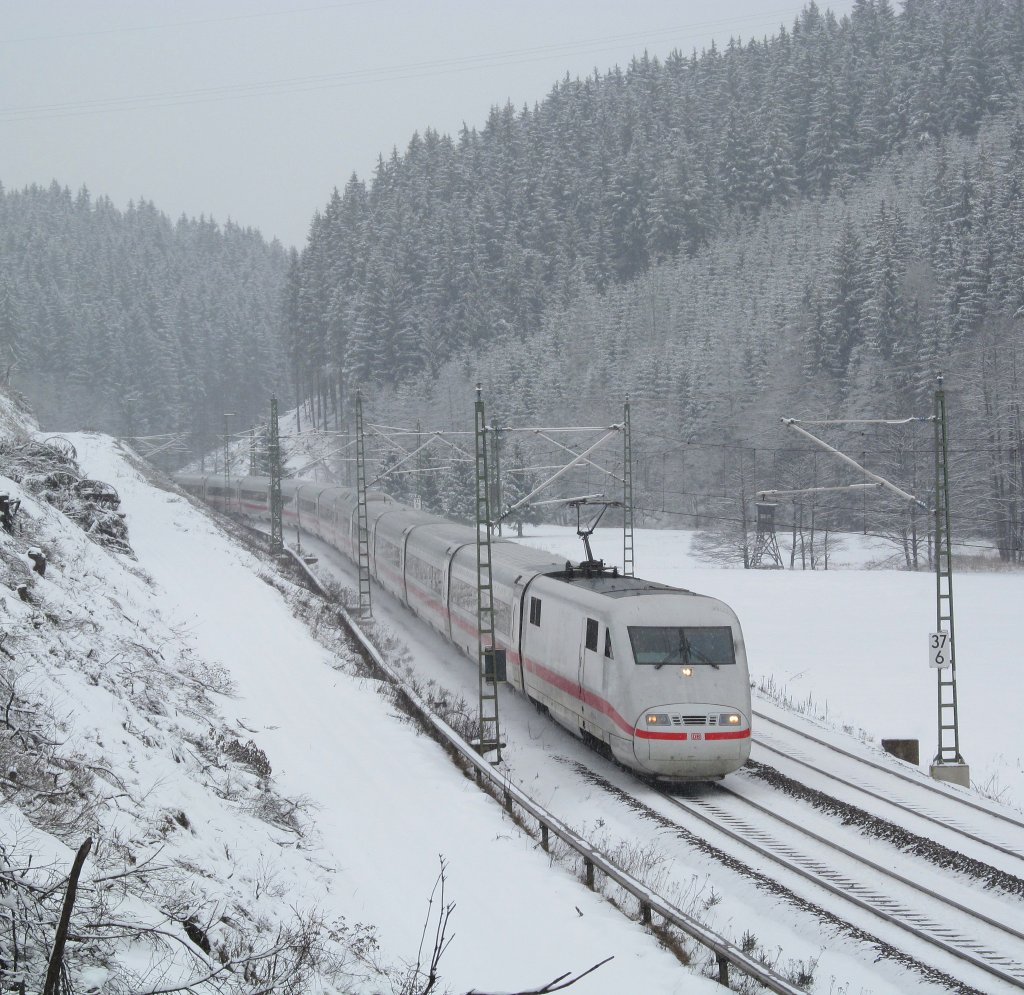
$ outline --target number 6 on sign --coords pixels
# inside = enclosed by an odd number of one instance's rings
[[[944,631],[929,634],[929,655],[930,667],[934,669],[944,669],[951,666],[949,633]]]

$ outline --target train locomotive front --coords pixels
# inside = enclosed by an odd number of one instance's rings
[[[521,643],[524,691],[560,721],[585,739],[603,744],[620,763],[654,778],[678,781],[718,779],[744,765],[750,753],[750,688],[742,632],[734,612],[720,600],[640,579],[572,569],[538,578],[528,588]]]

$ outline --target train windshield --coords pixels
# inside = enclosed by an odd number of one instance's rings
[[[629,626],[628,631],[635,661],[639,665],[651,665],[658,667],[666,664],[701,665],[719,666],[736,664],[732,631],[729,626],[687,627],[665,626]]]

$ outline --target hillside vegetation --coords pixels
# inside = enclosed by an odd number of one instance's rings
[[[234,579],[219,606],[205,604],[228,643],[245,644],[247,627],[230,620],[229,601],[257,602],[292,648],[291,663],[313,659],[337,684],[359,670],[354,656],[331,638],[338,651],[327,655],[295,616],[316,617],[320,602],[282,576],[259,553],[241,548],[182,496],[143,482],[150,471],[110,438],[87,437],[132,484],[135,500],[121,508],[117,535],[106,526],[112,510],[97,507],[74,492],[84,472],[68,439],[43,440],[30,417],[0,392],[1,491],[20,503],[9,530],[0,529],[0,907],[0,989],[6,992],[103,992],[112,995],[155,995],[170,992],[270,993],[419,992],[424,987],[415,972],[379,949],[374,927],[347,920],[331,896],[338,854],[322,837],[314,800],[285,793],[276,764],[253,738],[267,744],[268,729],[254,730],[235,708],[253,709],[252,669],[233,670],[205,636],[211,620],[191,610],[135,560],[133,525],[152,538],[154,524],[143,493],[165,511],[169,545],[204,549],[214,563],[206,569]],[[81,858],[68,934],[50,988],[45,982],[76,850]],[[149,547],[149,564],[165,571],[173,558]]]
[[[1006,560],[1021,557],[1024,456],[1017,365],[1024,286],[1021,246],[1024,131],[1018,119],[1024,60],[1024,5],[1007,0],[911,2],[898,13],[884,0],[863,0],[840,22],[814,5],[775,37],[665,60],[637,57],[626,70],[561,82],[535,109],[495,109],[482,132],[466,129],[453,141],[429,132],[381,164],[368,187],[354,178],[313,222],[309,244],[290,274],[286,315],[300,393],[319,400],[313,415],[341,422],[347,391],[360,384],[385,422],[435,427],[451,413],[466,427],[475,381],[483,381],[495,418],[505,425],[606,423],[619,417],[626,395],[633,401],[640,507],[650,521],[730,527],[752,524],[755,491],[857,481],[780,429],[780,417],[930,417],[937,371],[943,371],[950,398],[954,513],[961,538],[996,543]],[[931,504],[934,476],[932,427],[917,428],[830,430],[830,439]],[[815,513],[832,528],[870,528],[909,542],[916,563],[927,525],[897,503],[846,498],[780,510],[784,525]]]
[[[773,37],[687,55],[676,51],[664,61],[638,55],[627,68],[558,83],[543,102],[532,108],[495,107],[482,130],[466,127],[454,139],[429,130],[413,136],[404,154],[382,158],[369,185],[353,177],[313,221],[308,245],[290,274],[286,315],[292,348],[305,388],[401,381],[506,333],[522,338],[543,329],[545,317],[589,289],[603,292],[642,277],[654,264],[698,253],[768,211],[851,191],[876,164],[897,152],[929,148],[954,135],[974,136],[987,116],[1014,110],[1019,98],[1024,60],[1024,10],[1009,0],[909,2],[898,16],[888,0],[859,0],[851,16],[838,21],[811,2],[792,26]],[[841,342],[832,361],[838,366],[846,356]]]

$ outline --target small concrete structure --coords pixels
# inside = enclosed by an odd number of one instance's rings
[[[908,763],[918,766],[920,761],[919,739],[881,739],[881,746],[888,753]]]
[[[931,763],[930,768],[930,774],[933,779],[950,783],[966,788],[970,787],[969,765],[962,763]]]

